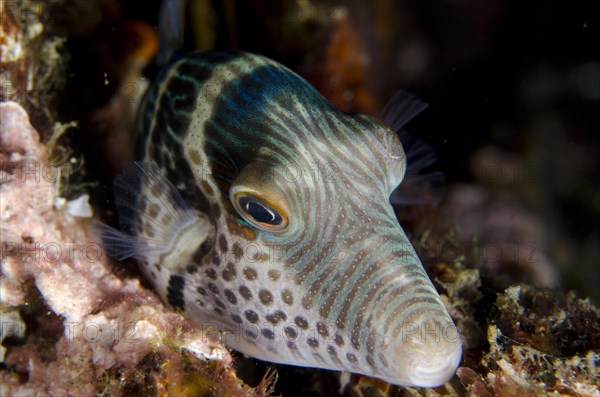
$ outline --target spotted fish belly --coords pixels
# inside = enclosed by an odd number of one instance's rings
[[[267,361],[360,373],[400,385],[438,386],[454,375],[461,357],[461,342],[455,327],[394,214],[388,198],[404,177],[406,163],[402,145],[389,127],[366,115],[348,115],[334,108],[305,80],[276,62],[260,56],[241,53],[193,53],[166,68],[147,94],[138,121],[137,162],[115,181],[123,233],[104,228],[107,249],[119,258],[134,256],[162,298],[233,349]],[[405,122],[422,108],[404,98],[398,101],[405,114],[395,119]]]

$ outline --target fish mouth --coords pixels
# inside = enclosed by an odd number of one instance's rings
[[[407,374],[409,379],[415,386],[424,387],[437,387],[449,381],[454,375],[461,360],[462,354],[462,345],[458,342],[455,349],[447,354],[442,356],[438,356],[433,355],[429,357],[425,356],[412,361]]]

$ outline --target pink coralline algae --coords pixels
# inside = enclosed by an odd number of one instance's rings
[[[231,355],[222,345],[210,341],[202,331],[192,326],[179,314],[165,308],[155,295],[141,286],[138,279],[119,278],[114,273],[99,243],[89,231],[89,219],[74,217],[63,209],[57,209],[56,168],[49,161],[47,152],[29,121],[27,113],[16,102],[0,103],[0,170],[1,263],[0,306],[2,313],[2,329],[18,331],[6,336],[24,336],[19,343],[7,343],[4,362],[8,369],[0,371],[0,387],[3,395],[17,395],[92,396],[106,391],[113,395],[124,395],[138,384],[139,371],[155,371],[153,377],[142,382],[145,387],[166,391],[191,392],[216,387],[231,395],[254,395],[255,391],[238,381],[231,366]],[[204,374],[187,381],[185,368],[202,369]],[[21,322],[14,312],[20,312],[25,319]],[[148,363],[156,363],[157,368],[150,368]],[[212,379],[206,383],[198,383],[205,378]]]

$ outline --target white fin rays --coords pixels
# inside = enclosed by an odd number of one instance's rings
[[[406,124],[425,109],[429,105],[412,94],[400,89],[390,100],[384,108],[380,117],[383,122],[389,126],[392,131],[398,135],[406,155],[406,174],[403,181],[391,195],[390,200],[391,205],[438,205],[443,195],[444,177],[443,172],[420,173],[425,169],[435,163],[437,159],[434,148],[403,129]]]
[[[173,184],[166,179],[155,165],[147,162],[134,162],[126,167],[123,173],[116,178],[114,183],[115,201],[119,214],[119,223],[123,233],[105,225],[97,224],[96,229],[100,232],[107,252],[117,260],[133,257],[156,263],[161,256],[173,254],[188,256],[193,253],[178,244],[178,239],[184,235],[193,249],[205,240],[211,229],[210,221],[196,213],[183,199]]]
[[[106,250],[109,256],[117,260],[121,260],[132,257],[137,258],[149,248],[147,244],[134,236],[122,232],[98,221],[94,220],[93,219],[92,224],[93,231],[102,239],[104,249]]]
[[[389,126],[392,131],[396,133],[403,128],[406,123],[407,123],[426,108],[427,108],[428,104],[420,100],[414,95],[402,90],[398,90],[385,106],[381,114],[380,118],[385,124]]]

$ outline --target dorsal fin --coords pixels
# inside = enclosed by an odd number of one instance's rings
[[[407,175],[416,175],[422,170],[437,162],[437,156],[434,149],[428,144],[415,136],[406,130],[401,130],[398,135],[406,154],[407,168]]]
[[[427,108],[428,104],[418,99],[415,95],[403,90],[399,90],[387,103],[382,112],[380,118],[385,124],[389,126],[392,131],[397,132],[401,130],[404,126],[407,123],[426,108]]]
[[[439,171],[430,173],[420,174],[422,170],[435,163],[437,159],[434,148],[403,129],[407,123],[426,108],[428,104],[418,99],[415,95],[400,89],[390,100],[383,109],[381,116],[382,121],[398,134],[406,154],[407,169],[405,179],[392,194],[389,201],[394,205],[417,205],[430,204],[437,205],[441,199],[444,182],[444,174]]]

